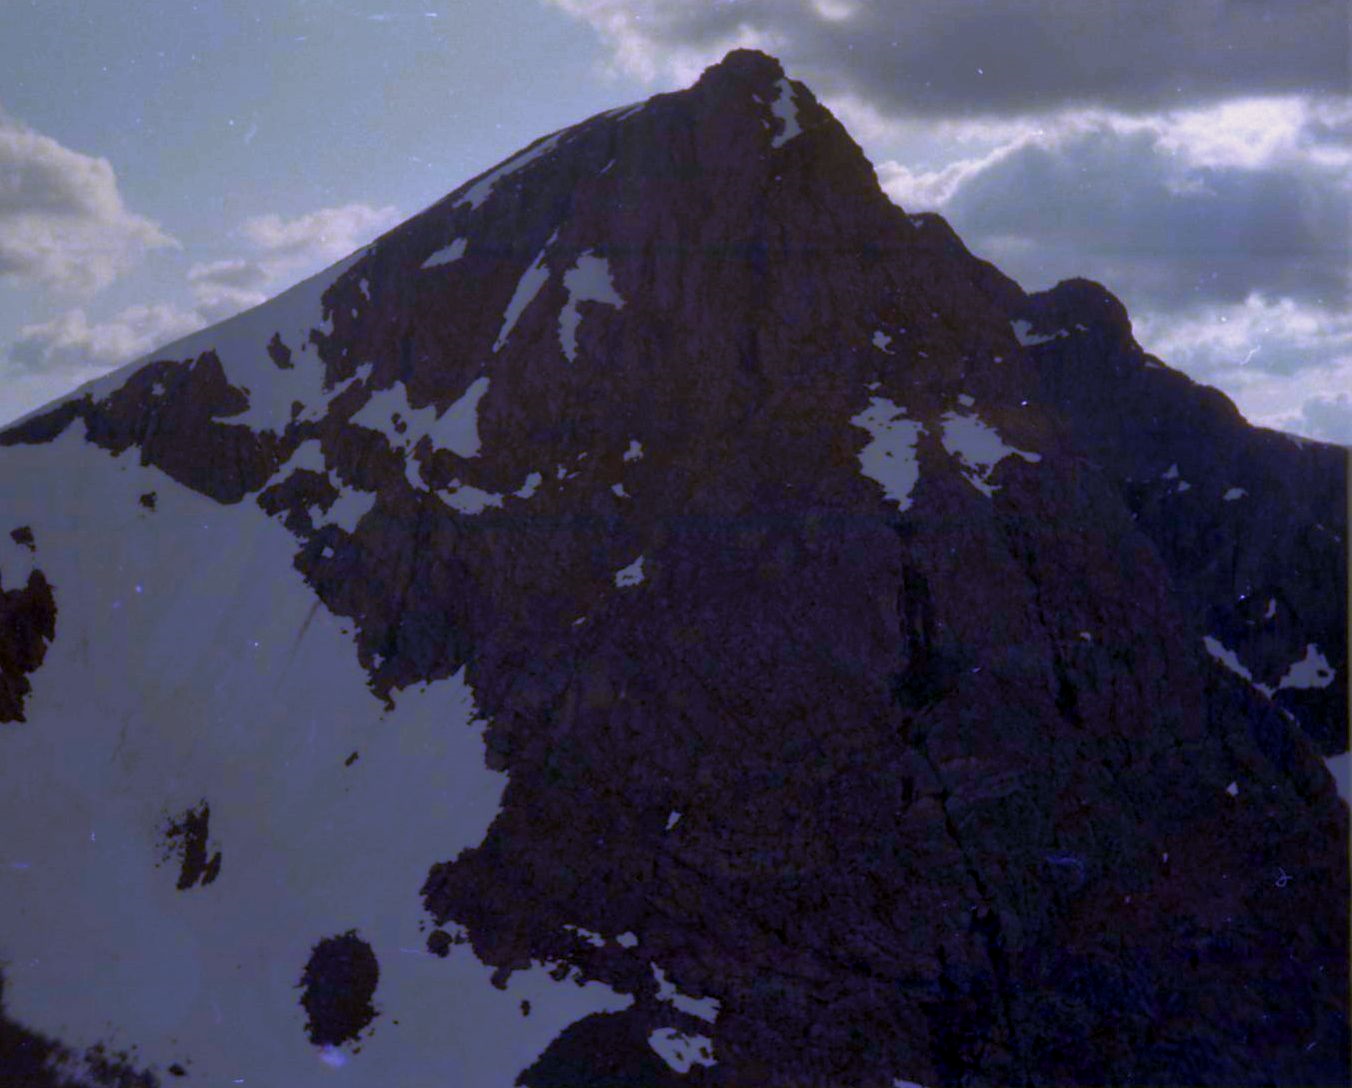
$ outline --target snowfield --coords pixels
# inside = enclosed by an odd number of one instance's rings
[[[473,695],[461,674],[399,694],[391,711],[368,690],[347,623],[324,610],[292,565],[297,541],[249,500],[224,507],[137,463],[135,451],[117,458],[85,441],[79,420],[51,444],[0,449],[0,528],[32,527],[36,549],[29,562],[47,573],[57,601],[56,637],[33,680],[26,721],[0,728],[0,948],[8,1016],[79,1051],[100,1041],[160,1075],[174,1062],[202,1085],[510,1085],[567,1025],[591,1013],[624,1009],[631,1001],[600,984],[551,979],[546,964],[516,973],[501,991],[467,945],[455,944],[444,961],[429,953],[419,890],[431,865],[479,842],[497,812],[506,776],[487,769]],[[374,1019],[353,1044],[311,1046],[297,984],[317,942],[350,931],[369,944],[379,963]],[[210,812],[208,848],[222,857],[216,878],[178,891],[175,867],[164,862],[168,821],[206,801]],[[18,549],[5,550],[5,585],[20,573]],[[137,501],[153,491],[154,511]]]

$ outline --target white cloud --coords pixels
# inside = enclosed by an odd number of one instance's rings
[[[392,206],[374,207],[360,202],[336,207],[324,208],[289,220],[272,213],[250,219],[243,224],[243,233],[261,255],[260,260],[274,277],[289,269],[332,262],[347,255],[398,220],[397,209]]]
[[[258,261],[239,259],[228,259],[207,263],[194,264],[189,270],[187,278],[192,290],[198,311],[209,321],[219,320],[262,303],[268,296],[265,289],[272,277]]]
[[[136,265],[149,249],[177,246],[177,242],[151,220],[128,211],[119,192],[115,172],[107,160],[78,153],[0,113],[0,277],[27,280],[69,291],[90,292],[100,289]]]
[[[91,323],[82,309],[70,310],[47,322],[23,326],[17,341],[10,347],[10,359],[17,371],[33,373],[67,374],[102,371],[125,362],[202,327],[204,321],[197,312],[181,310],[169,304],[130,306],[106,321]]]

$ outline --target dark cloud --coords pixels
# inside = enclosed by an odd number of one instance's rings
[[[1105,123],[1058,140],[1027,142],[965,173],[941,207],[971,247],[988,253],[1028,286],[1042,286],[1077,273],[1129,286],[1131,293],[1155,307],[1173,308],[1217,301],[1238,302],[1255,293],[1326,303],[1346,296],[1350,238],[1347,199],[1338,171],[1291,159],[1248,165],[1187,165],[1154,129],[1120,133]]]
[[[932,116],[1009,115],[1089,105],[1146,110],[1238,96],[1295,92],[1341,94],[1348,90],[1348,11],[1345,0],[1138,0],[1128,4],[1099,0],[737,0],[675,4],[665,0],[552,0],[556,5],[593,25],[611,43],[623,67],[646,74],[707,61],[730,44],[758,44],[775,52],[822,95],[854,94],[883,111]]]
[[[1347,393],[1341,393],[1335,396],[1316,397],[1306,401],[1302,407],[1300,416],[1293,428],[1314,437],[1352,446],[1352,397]]]

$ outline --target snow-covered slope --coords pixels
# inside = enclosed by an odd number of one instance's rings
[[[6,730],[0,802],[0,949],[7,949],[5,1001],[8,1016],[79,1051],[99,1043],[131,1052],[133,1064],[160,1073],[178,1063],[196,1084],[509,1084],[566,1025],[592,1012],[623,1009],[631,1000],[600,984],[553,980],[546,964],[516,973],[502,990],[466,946],[454,946],[444,963],[427,950],[427,925],[418,895],[429,860],[481,841],[497,810],[506,775],[485,768],[481,723],[463,674],[401,692],[391,710],[372,694],[355,656],[350,626],[321,607],[292,564],[295,539],[251,502],[222,507],[124,454],[117,458],[87,442],[78,424],[50,444],[0,450],[0,508],[8,520],[30,527],[37,551],[9,546],[5,575],[39,560],[58,596],[60,635],[50,647],[28,709],[29,727]],[[350,930],[371,946],[379,965],[374,1021],[347,1045],[311,1046],[297,987],[315,945]],[[208,883],[179,890],[180,864],[164,857],[169,824],[205,803],[209,808],[208,852],[220,851],[219,873]]]

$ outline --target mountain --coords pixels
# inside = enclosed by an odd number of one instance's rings
[[[95,382],[0,433],[0,969],[0,1053],[11,1085],[689,1085],[1348,1084],[1348,809],[1330,771],[1347,765],[1347,451],[1250,427],[1227,400],[1141,351],[1123,306],[1101,286],[1077,279],[1033,295],[967,251],[943,219],[895,208],[844,127],[770,56],[737,50],[693,85],[545,137],[314,279]]]

